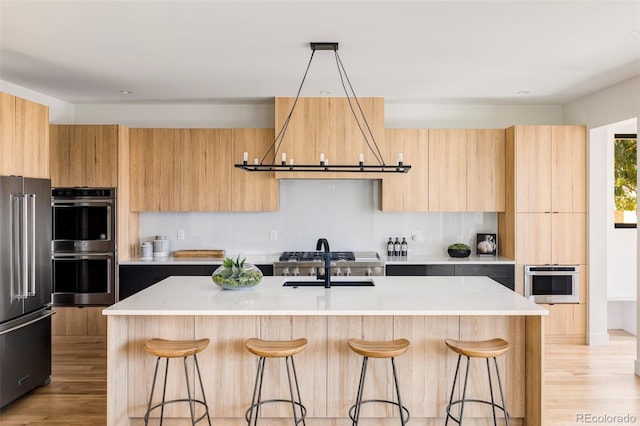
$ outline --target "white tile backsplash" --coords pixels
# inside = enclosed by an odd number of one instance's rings
[[[149,212],[141,213],[140,241],[152,241],[155,235],[166,235],[171,243],[171,250],[188,249],[225,249],[228,255],[241,254],[277,253],[288,250],[314,250],[317,239],[321,237],[327,238],[333,250],[377,251],[383,255],[386,251],[386,242],[389,237],[406,237],[409,245],[410,254],[431,255],[444,255],[448,245],[455,242],[464,242],[473,246],[477,232],[497,233],[497,213],[468,213],[446,212],[412,213],[386,213],[378,210],[379,196],[379,180],[282,180],[280,184],[280,210],[276,212],[257,213]],[[423,240],[411,241],[411,231],[420,231]],[[185,240],[177,240],[177,230],[184,230]],[[277,231],[277,240],[270,240],[271,229]]]

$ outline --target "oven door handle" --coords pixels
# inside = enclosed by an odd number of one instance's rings
[[[52,200],[52,207],[61,207],[65,208],[72,207],[109,207],[113,206],[113,200]]]
[[[51,260],[91,260],[102,259],[113,260],[113,254],[111,253],[54,253]]]

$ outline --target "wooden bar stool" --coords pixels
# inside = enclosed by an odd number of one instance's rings
[[[293,355],[298,354],[307,347],[307,339],[303,338],[290,341],[268,341],[255,338],[252,338],[245,341],[245,346],[248,351],[259,357],[258,364],[251,405],[246,411],[245,418],[249,426],[253,420],[253,425],[257,425],[260,407],[264,404],[278,402],[291,403],[294,426],[301,422],[305,426],[306,411],[306,407],[302,404],[296,371],[293,359]],[[281,399],[261,400],[261,395],[266,358],[285,358],[290,395],[290,399]],[[299,418],[296,408],[298,406],[300,413]],[[295,386],[295,393],[297,400],[294,396],[294,384]]]
[[[196,354],[201,352],[208,347],[210,341],[208,338],[190,341],[179,341],[154,338],[146,341],[144,347],[147,352],[153,355],[157,356],[156,364],[148,407],[144,417],[145,425],[148,424],[150,413],[157,408],[161,408],[160,425],[162,425],[165,405],[172,403],[185,402],[189,404],[192,425],[194,425],[206,417],[209,425],[211,425],[205,394]],[[188,399],[165,400],[169,359],[183,357],[185,377]],[[202,394],[202,400],[195,399],[191,394],[187,363],[187,358],[193,355],[197,376],[199,381]],[[162,357],[166,360],[165,367],[165,374],[163,387],[162,402],[152,406],[153,397],[157,376],[159,364]],[[203,405],[205,412],[199,417],[195,419],[195,404]]]
[[[398,407],[401,425],[405,425],[410,420],[410,414],[407,408],[402,405],[395,363],[395,357],[403,354],[410,348],[410,342],[406,339],[399,339],[391,341],[370,341],[352,338],[348,340],[349,347],[356,353],[363,356],[363,360],[360,377],[357,395],[355,404],[350,407],[349,414],[353,425],[357,425],[359,420],[361,404],[376,402],[390,404]],[[396,392],[397,402],[389,400],[376,399],[366,400],[362,400],[367,369],[368,359],[371,358],[390,358],[392,367],[394,383]]]
[[[493,414],[494,425],[497,425],[496,412],[496,408],[502,410],[507,426],[509,425],[509,416],[507,410],[496,357],[500,356],[509,350],[510,345],[506,340],[498,338],[484,341],[464,341],[449,339],[445,339],[446,346],[458,354],[458,359],[450,399],[446,409],[447,415],[445,425],[446,426],[450,418],[459,424],[461,424],[463,416],[465,402],[473,402],[491,405]],[[491,400],[489,401],[474,399],[465,399],[466,393],[468,376],[469,370],[470,358],[485,358],[487,367]],[[467,362],[462,395],[462,399],[454,401],[453,399],[462,356],[467,357]],[[489,358],[493,358],[502,404],[502,405],[497,404],[494,400]],[[460,417],[456,418],[450,413],[451,407],[460,403]]]

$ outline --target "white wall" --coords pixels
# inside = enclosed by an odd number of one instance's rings
[[[607,179],[606,168],[602,161],[607,158],[606,149],[607,130],[603,126],[628,120],[637,120],[640,116],[640,75],[565,105],[563,112],[565,124],[586,124],[589,131],[589,143],[588,210],[589,214],[588,235],[589,289],[588,338],[589,344],[604,344],[608,343],[606,287],[607,270],[606,259],[607,236],[606,232],[608,221],[606,213],[607,205],[606,185]],[[640,375],[640,361],[636,360],[636,373]],[[640,339],[638,339],[638,353],[640,353]],[[640,277],[637,281],[637,287],[640,287]]]
[[[86,104],[76,105],[74,124],[121,124],[131,127],[174,127],[193,128],[212,127],[216,128],[243,127],[270,128],[274,126],[274,102],[264,102],[223,104],[137,104],[133,105],[121,104],[108,104],[104,105]],[[456,105],[385,102],[385,127],[392,128],[504,128],[516,124],[562,124],[562,106],[553,105]]]

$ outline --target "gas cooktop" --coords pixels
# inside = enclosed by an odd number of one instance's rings
[[[324,261],[324,252],[320,251],[306,251],[304,252],[300,251],[296,252],[292,251],[288,251],[282,253],[279,259],[282,262],[297,262],[320,261]],[[336,261],[355,261],[356,257],[354,251],[331,251],[331,260]]]

